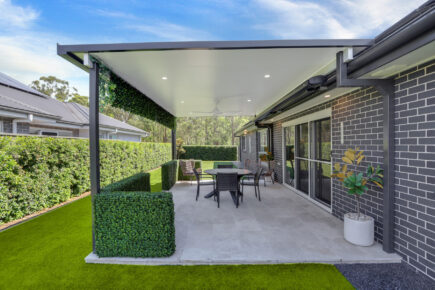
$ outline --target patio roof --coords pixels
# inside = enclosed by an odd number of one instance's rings
[[[83,64],[84,55],[88,54],[98,60],[131,85],[176,117],[194,116],[245,115],[257,115],[282,98],[306,80],[317,75],[326,75],[335,70],[336,52],[352,47],[354,53],[359,53],[373,42],[367,39],[354,39],[352,40],[293,40],[181,42],[73,45],[58,45],[58,54],[86,70]]]

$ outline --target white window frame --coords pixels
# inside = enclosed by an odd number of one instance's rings
[[[249,135],[249,140],[248,138],[249,142],[249,153],[253,152],[252,151],[252,142],[251,144],[252,135]]]
[[[242,151],[247,151],[246,140],[246,135],[242,136],[241,144],[242,146]]]

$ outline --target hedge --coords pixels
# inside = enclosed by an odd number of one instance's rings
[[[180,159],[194,159],[206,161],[222,160],[223,161],[233,161],[237,160],[237,146],[207,146],[185,145],[183,147],[186,153],[181,154]]]
[[[236,167],[233,162],[224,162],[216,161],[218,162],[214,162],[213,168],[215,169],[218,168],[218,165],[232,165],[233,168],[237,168]]]
[[[95,248],[96,254],[100,257],[166,257],[172,255],[175,251],[174,203],[170,192],[153,193],[145,192],[106,192],[96,195],[94,204],[95,214]]]
[[[89,170],[89,141],[85,139],[72,139],[19,136],[21,137],[0,136],[0,224],[17,219],[40,210],[53,206],[70,198],[81,194],[90,189]],[[102,187],[137,173],[144,172],[157,167],[164,162],[171,160],[171,145],[167,143],[141,143],[121,141],[100,140],[100,178]]]
[[[151,191],[150,178],[150,173],[139,173],[137,174],[113,183],[103,188],[101,191],[112,191],[110,192],[119,191],[144,191],[149,192]]]
[[[177,160],[172,160],[161,165],[162,171],[161,175],[162,177],[162,189],[165,190],[170,190],[176,182],[177,180],[177,170],[178,164]]]
[[[178,179],[179,181],[186,180],[191,180],[191,177],[189,176],[184,176],[182,171],[181,166],[179,166],[178,171]],[[202,168],[202,164],[201,160],[194,160],[195,164],[195,168]],[[196,180],[196,179],[194,176],[192,180]]]

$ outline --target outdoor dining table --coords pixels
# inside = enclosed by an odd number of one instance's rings
[[[216,168],[218,169],[213,169],[205,170],[204,172],[210,175],[215,176],[219,173],[229,174],[233,173],[237,173],[239,182],[243,176],[244,176],[252,174],[252,171],[246,169],[230,168]],[[203,197],[208,198],[209,198],[215,195],[216,194],[215,190],[212,191]],[[236,197],[235,192],[230,192],[232,197],[235,204],[237,204],[237,201]]]

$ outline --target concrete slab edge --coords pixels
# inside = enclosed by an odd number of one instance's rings
[[[400,256],[394,253],[391,258],[371,259],[364,260],[354,259],[356,260],[349,259],[345,260],[341,259],[336,260],[326,259],[305,260],[293,259],[267,260],[236,260],[238,259],[230,260],[181,260],[177,258],[167,257],[169,258],[144,258],[122,257],[99,257],[92,252],[85,258],[85,263],[96,264],[108,264],[131,265],[155,265],[153,266],[162,265],[225,265],[258,264],[281,264],[304,263],[313,263],[336,264],[359,264],[388,263],[400,263],[402,260]]]

